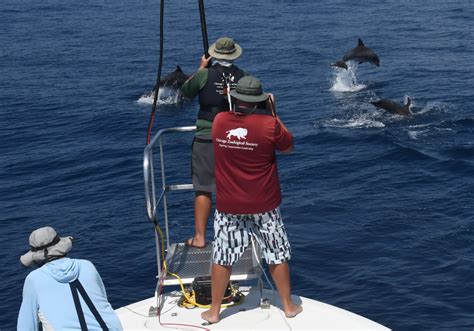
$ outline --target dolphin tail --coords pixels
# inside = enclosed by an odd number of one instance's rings
[[[330,64],[330,66],[335,67],[337,67],[342,68],[347,70],[348,68],[347,64],[342,60],[339,60],[335,62]]]
[[[365,46],[361,39],[359,37],[358,40],[358,46]]]

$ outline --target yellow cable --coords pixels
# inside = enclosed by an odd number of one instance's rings
[[[189,304],[201,308],[209,308],[212,306],[210,305],[204,305],[200,304],[195,301],[195,295],[192,297],[188,296],[184,288],[184,286],[181,279],[177,274],[169,272],[166,263],[164,255],[165,248],[164,247],[164,237],[161,229],[158,224],[157,225],[156,223],[155,228],[159,234],[162,248],[161,251],[162,259],[163,263],[163,267],[166,273],[176,278],[177,278],[178,281],[181,288],[181,291]],[[240,304],[243,300],[243,295],[241,299],[239,302],[230,304],[223,304],[222,303],[221,308],[223,308]],[[231,293],[235,295],[236,292]]]

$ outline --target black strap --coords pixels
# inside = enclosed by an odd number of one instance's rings
[[[84,315],[80,302],[77,289],[76,284],[74,284],[77,280],[69,284],[71,289],[71,290],[76,310],[82,331],[87,331],[88,329],[86,324]]]
[[[31,247],[31,251],[34,252],[39,251],[52,246],[57,245],[55,244],[59,243],[60,239],[59,235],[56,235],[50,243],[40,246],[35,247],[33,246],[29,246]]]
[[[80,302],[78,293],[80,293],[83,299],[98,322],[101,327],[103,331],[109,331],[108,327],[102,318],[82,285],[77,278],[74,282],[69,283],[74,301],[75,306],[76,310],[78,316],[82,331],[86,331],[88,330],[83,311]]]

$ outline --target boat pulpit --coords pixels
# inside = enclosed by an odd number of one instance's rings
[[[177,134],[195,131],[195,126],[168,128],[160,130],[146,147],[144,151],[144,172],[145,194],[148,218],[155,226],[155,232],[158,274],[158,287],[160,283],[165,286],[170,285],[191,284],[196,277],[209,277],[211,272],[212,242],[203,248],[199,248],[188,246],[183,243],[174,243],[170,241],[170,231],[167,199],[169,194],[176,191],[193,190],[193,184],[171,184],[167,182],[165,164],[163,136],[171,134]],[[241,258],[232,268],[231,281],[239,281],[257,279],[261,294],[263,289],[261,270],[257,257],[261,257],[257,246],[249,245]],[[159,149],[159,158],[161,182],[161,191],[158,198],[155,184],[154,149]],[[162,212],[158,223],[158,208]],[[166,272],[162,263],[162,259],[165,259]]]

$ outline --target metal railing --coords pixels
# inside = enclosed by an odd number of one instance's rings
[[[144,174],[145,196],[147,212],[147,216],[156,228],[158,226],[157,211],[159,205],[162,204],[163,210],[163,214],[162,218],[164,223],[163,227],[165,231],[164,240],[166,243],[166,250],[167,254],[172,253],[170,249],[169,227],[167,194],[171,191],[189,190],[193,190],[193,184],[175,184],[169,185],[166,181],[165,164],[163,146],[163,136],[172,133],[182,133],[195,131],[196,126],[188,126],[184,127],[174,127],[159,130],[149,144],[145,147],[143,165]],[[154,158],[153,151],[155,147],[159,147],[159,154],[161,177],[161,192],[157,200],[157,192],[155,184],[155,179]],[[231,276],[237,279],[242,280],[256,278],[258,279],[258,285],[261,296],[263,287],[260,268],[257,268],[257,274],[254,273]],[[157,259],[158,279],[162,278],[161,261],[161,239],[157,231],[155,231],[155,236]],[[251,250],[252,250],[251,257],[253,265],[257,266],[258,260],[254,257],[260,255],[260,249],[255,249],[252,244]],[[172,285],[177,282],[168,282]]]
[[[145,147],[143,165],[144,174],[145,196],[147,212],[147,216],[152,223],[156,226],[158,224],[157,219],[157,206],[159,206],[162,201],[163,205],[163,213],[166,247],[167,251],[169,251],[169,237],[168,214],[167,198],[166,194],[170,191],[187,190],[193,190],[193,184],[178,184],[170,185],[166,184],[165,166],[163,150],[163,136],[166,134],[180,132],[191,132],[195,130],[196,126],[187,126],[185,127],[176,127],[163,129],[159,130],[150,143]],[[161,177],[161,193],[157,201],[156,197],[155,176],[154,172],[153,155],[153,151],[156,144],[159,145]],[[161,258],[159,253],[160,249],[160,244],[157,232],[155,231],[157,254],[157,258],[158,276],[161,276]]]

